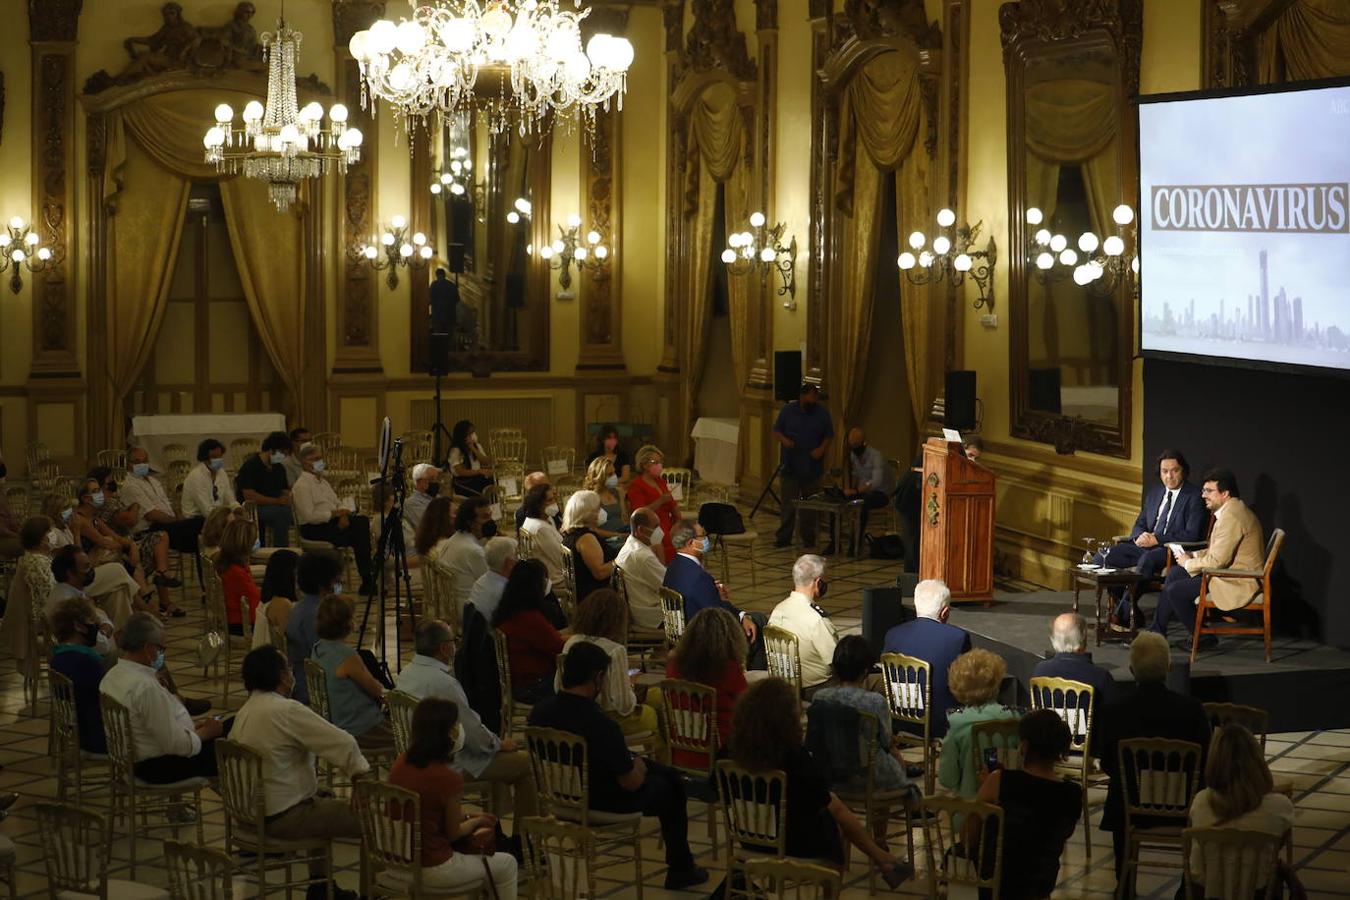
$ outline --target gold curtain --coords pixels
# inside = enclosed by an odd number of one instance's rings
[[[1119,195],[1118,170],[1116,89],[1112,84],[1084,79],[1056,79],[1031,85],[1026,92],[1026,144],[1031,153],[1027,158],[1027,204],[1040,206],[1048,223],[1057,205],[1057,188],[1060,169],[1067,165],[1080,165],[1087,192],[1091,219],[1095,230],[1102,232],[1111,228],[1110,216]]]
[[[747,345],[749,330],[749,307],[752,287],[757,289],[760,282],[755,278],[733,277],[726,273],[719,257],[721,249],[713,246],[710,259],[715,259],[710,264],[721,267],[719,275],[726,280],[731,341],[732,368],[738,394],[743,390],[748,378],[748,360]],[[739,166],[724,183],[723,211],[724,215],[724,234],[731,234],[745,222],[748,209],[748,174],[744,166]]]
[[[1258,50],[1258,78],[1264,84],[1350,75],[1350,8],[1344,0],[1298,0],[1261,35]]]

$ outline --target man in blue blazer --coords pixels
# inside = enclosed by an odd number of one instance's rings
[[[1203,540],[1208,514],[1199,488],[1188,481],[1189,466],[1181,451],[1166,448],[1159,455],[1157,461],[1160,483],[1148,492],[1132,529],[1129,541],[1114,545],[1097,561],[1106,567],[1120,569],[1135,567],[1143,583],[1159,576],[1167,562],[1166,544],[1172,542],[1194,542]],[[1128,592],[1114,588],[1117,605],[1109,620],[1114,630],[1129,631],[1130,599]]]
[[[715,581],[705,568],[703,560],[710,546],[710,541],[701,525],[691,519],[683,519],[672,527],[671,540],[676,553],[666,570],[663,586],[679,593],[683,597],[686,624],[703,609],[717,607],[727,610],[740,621],[748,643],[746,669],[767,669],[762,632],[768,618],[762,613],[742,612],[728,600],[725,586]]]
[[[917,618],[894,627],[886,633],[883,652],[904,654],[929,662],[932,680],[930,699],[930,735],[935,738],[945,736],[948,728],[947,713],[957,705],[948,688],[948,668],[957,657],[971,649],[971,636],[961,628],[947,623],[950,612],[950,591],[943,581],[932,579],[920,582],[915,588],[914,599]]]
[[[1032,677],[1055,677],[1084,683],[1093,687],[1095,703],[1100,708],[1114,699],[1115,681],[1109,670],[1094,663],[1087,649],[1087,626],[1083,617],[1073,612],[1065,612],[1054,619],[1051,632],[1051,645],[1056,655],[1037,663]]]

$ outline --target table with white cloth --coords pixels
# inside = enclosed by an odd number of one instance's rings
[[[174,414],[134,416],[132,420],[132,444],[145,449],[154,463],[163,463],[162,450],[166,446],[178,443],[187,447],[189,460],[195,460],[197,443],[208,437],[217,439],[227,447],[235,440],[249,438],[260,444],[263,438],[271,432],[285,430],[285,417],[279,413],[209,413],[205,414]]]
[[[739,435],[739,420],[734,418],[701,417],[697,419],[690,434],[695,441],[695,468],[701,480],[719,484],[731,485],[737,483],[737,462]]]

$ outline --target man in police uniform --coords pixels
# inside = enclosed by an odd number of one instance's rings
[[[827,583],[824,577],[825,563],[821,556],[807,554],[798,558],[793,567],[794,590],[773,609],[767,625],[787,630],[798,637],[803,693],[808,695],[827,681],[831,673],[831,665],[838,640],[837,629],[817,601],[825,595]]]

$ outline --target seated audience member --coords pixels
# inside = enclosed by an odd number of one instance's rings
[[[207,718],[194,722],[184,705],[156,677],[165,664],[166,642],[162,622],[148,613],[138,613],[129,618],[120,635],[121,659],[106,674],[99,687],[100,693],[126,706],[130,716],[134,770],[137,777],[151,784],[167,784],[195,777],[216,778],[217,768],[214,740],[226,734],[225,727],[219,719]]]
[[[1240,498],[1235,475],[1226,469],[1213,469],[1205,474],[1201,492],[1208,510],[1214,514],[1214,524],[1207,547],[1194,554],[1185,552],[1175,557],[1177,564],[1168,573],[1150,629],[1165,637],[1169,623],[1175,618],[1183,627],[1187,636],[1182,643],[1185,650],[1190,651],[1196,622],[1196,608],[1204,570],[1233,568],[1260,571],[1265,566],[1265,548],[1262,528],[1256,516]],[[1225,613],[1243,609],[1260,595],[1260,581],[1255,579],[1216,579],[1210,581],[1206,598]],[[1204,635],[1200,642],[1200,648],[1211,648],[1218,644],[1215,635]]]
[[[1066,759],[1072,742],[1069,727],[1053,710],[1034,710],[1020,720],[1018,728],[1022,761],[1021,770],[998,769],[989,773],[981,783],[976,799],[1000,807],[1003,813],[1002,863],[999,896],[1011,900],[1033,900],[1050,897],[1056,886],[1064,845],[1072,835],[1083,810],[1082,787],[1057,775],[1056,764]],[[980,817],[972,815],[964,824],[965,845],[969,847],[982,842]]]
[[[450,764],[454,770],[467,780],[491,782],[495,787],[510,787],[513,797],[512,808],[518,828],[522,817],[537,814],[537,797],[528,755],[512,738],[502,739],[485,727],[451,668],[455,650],[454,634],[447,623],[433,619],[419,621],[414,637],[415,655],[398,676],[395,688],[419,700],[435,698],[452,702],[460,711],[460,722],[464,740]]]
[[[827,614],[816,602],[825,595],[828,584],[825,578],[825,562],[819,555],[805,554],[797,559],[792,569],[794,588],[787,598],[777,604],[770,615],[767,624],[787,631],[797,636],[803,689],[808,696],[829,679],[831,662],[838,642],[837,630]]]
[[[578,490],[569,497],[564,514],[562,534],[564,546],[573,553],[575,583],[575,600],[579,604],[594,591],[610,584],[614,570],[613,555],[596,529],[606,521],[597,493],[589,490]]]
[[[85,590],[95,577],[88,555],[72,545],[53,554],[50,566],[51,575],[55,582],[48,596],[46,608],[49,619],[60,604],[73,600],[92,601]],[[117,653],[114,637],[115,626],[113,616],[95,605],[94,612],[99,621],[99,629],[93,645],[97,654],[106,661],[112,659]],[[132,614],[124,600],[117,612],[124,623]],[[21,530],[21,535],[27,531],[32,520],[27,520]]]
[[[452,483],[455,495],[467,497],[483,497],[495,492],[493,477],[493,459],[481,448],[473,423],[468,420],[459,420],[453,427],[451,436],[448,465],[452,475]]]
[[[877,723],[876,740],[877,745],[873,762],[873,784],[878,791],[904,791],[911,785],[898,750],[893,747],[890,710],[885,697],[866,686],[868,676],[878,657],[864,636],[848,635],[839,640],[832,657],[833,682],[816,692],[808,712],[808,719],[821,706],[831,704],[847,706],[875,717]],[[855,772],[849,781],[830,786],[848,792],[861,793],[867,789],[867,772]]]
[[[868,518],[871,510],[885,507],[890,501],[895,488],[890,467],[880,451],[868,444],[863,429],[854,426],[847,435],[849,451],[846,461],[850,476],[844,488],[844,493],[850,500],[860,503],[859,521],[855,539],[866,532]],[[851,550],[851,555],[857,555],[858,549],[856,543]]]
[[[597,434],[596,446],[586,459],[588,469],[595,460],[602,458],[609,462],[620,483],[626,483],[633,475],[633,457],[620,448],[620,441],[617,428],[611,424],[603,424]]]
[[[627,517],[619,486],[618,476],[614,473],[613,466],[607,459],[597,458],[590,463],[582,483],[582,488],[596,493],[599,498],[604,524],[593,529],[606,545],[616,550],[621,546],[628,531]]]
[[[748,687],[745,671],[747,647],[740,625],[732,614],[723,609],[715,607],[704,610],[687,622],[684,635],[667,659],[666,674],[668,678],[692,682],[716,689],[716,712],[717,742],[719,749],[724,752],[730,741],[734,707]],[[675,749],[672,759],[675,765],[701,769],[709,763],[705,754]]]
[[[681,520],[675,527],[671,540],[677,552],[668,565],[664,586],[680,593],[684,600],[684,610],[686,623],[705,608],[722,608],[736,616],[740,622],[749,646],[747,669],[766,669],[767,665],[764,654],[762,630],[768,619],[761,613],[743,612],[728,601],[725,586],[715,581],[704,567],[703,561],[711,543],[701,525],[691,520]]]
[[[202,516],[188,517],[178,515],[163,484],[151,472],[148,453],[144,448],[136,447],[127,452],[128,475],[121,488],[122,500],[128,506],[140,507],[140,519],[131,526],[132,535],[140,535],[147,531],[161,531],[167,534],[169,548],[180,553],[195,554],[197,550],[197,539],[204,520]]]
[[[555,492],[551,485],[545,482],[531,488],[526,492],[521,505],[525,518],[520,530],[531,539],[532,557],[542,562],[547,570],[553,591],[566,590],[568,586],[563,568],[561,550],[564,539],[553,522],[558,510]]]
[[[1129,535],[1129,540],[1115,545],[1094,561],[1114,569],[1136,568],[1141,583],[1151,581],[1160,575],[1167,561],[1168,551],[1166,545],[1173,542],[1194,542],[1204,540],[1208,519],[1200,489],[1188,481],[1189,467],[1183,453],[1167,448],[1158,456],[1157,463],[1160,484],[1149,490]],[[1109,619],[1114,630],[1128,631],[1131,602],[1127,592],[1114,586],[1110,591],[1118,602]]]
[[[282,840],[361,838],[360,822],[349,801],[320,797],[316,775],[316,757],[321,758],[348,777],[367,773],[371,769],[353,737],[292,698],[296,684],[285,659],[274,647],[266,646],[249,651],[240,668],[247,696],[236,717],[230,739],[261,754],[266,835]],[[306,900],[319,900],[326,896],[327,865],[322,855],[310,862],[310,878],[324,880],[307,887]],[[333,900],[356,900],[356,892],[331,886]]]
[[[666,576],[666,567],[652,548],[660,546],[663,537],[658,518],[650,510],[640,509],[634,511],[630,518],[630,531],[615,560],[616,565],[622,570],[624,587],[627,594],[631,618],[635,627],[649,631],[663,629],[664,620],[659,592]]]
[[[7,657],[17,660],[27,660],[33,644],[31,632],[35,609],[51,592],[55,584],[50,558],[45,551],[45,535],[39,534],[36,526],[28,530],[23,527],[27,522],[15,525],[15,534],[22,552],[7,588],[5,614],[0,625],[0,645]]]
[[[1273,778],[1259,742],[1247,729],[1235,723],[1228,723],[1215,730],[1204,772],[1206,787],[1196,793],[1190,806],[1189,823],[1192,828],[1218,828],[1260,832],[1281,837],[1292,828],[1295,816],[1294,802],[1286,795],[1275,791]],[[1193,846],[1190,863],[1192,874],[1200,875],[1204,869],[1200,848]],[[1194,897],[1213,896],[1199,882]],[[1255,871],[1268,872],[1271,860],[1267,856]],[[1265,898],[1267,885],[1261,884],[1255,895]]]
[[[539,485],[548,483],[548,477],[544,472],[537,471],[527,474],[521,487],[522,497],[535,487]],[[527,515],[523,503],[515,511],[515,523],[518,530],[523,527]],[[555,529],[561,525],[561,511],[556,511],[550,515]]]
[[[253,642],[254,648],[273,641],[272,634],[285,635],[291,609],[300,595],[297,584],[297,573],[300,556],[291,550],[278,550],[268,558],[261,590],[261,601],[258,612],[265,618],[266,630],[255,627]]]
[[[57,604],[50,618],[55,643],[49,665],[51,670],[63,675],[72,682],[80,748],[90,753],[107,754],[107,747],[99,700],[99,686],[106,672],[104,657],[96,649],[102,624],[92,603],[86,599],[68,599]]]
[[[950,591],[941,580],[931,579],[920,582],[915,588],[914,595],[916,618],[891,628],[885,636],[883,653],[898,653],[918,658],[929,663],[932,682],[930,694],[930,730],[933,737],[943,737],[948,731],[947,713],[956,705],[948,686],[948,669],[954,660],[971,649],[971,637],[966,631],[947,622],[950,612]]]
[[[968,435],[963,438],[963,451],[967,458],[973,461],[979,461],[983,455],[985,450],[985,446],[982,438],[977,435]]]
[[[594,591],[579,605],[572,633],[564,645],[563,653],[579,642],[585,641],[601,648],[610,656],[611,662],[596,701],[604,712],[617,721],[626,736],[646,732],[655,734],[659,731],[656,710],[650,706],[640,703],[628,670],[629,660],[626,644],[628,629],[628,609],[621,596],[612,589],[605,588]],[[659,746],[656,755],[663,756]]]
[[[418,557],[433,560],[439,563],[444,563],[442,557],[446,550],[447,543],[455,532],[453,507],[450,498],[437,496],[429,503],[422,514],[411,549]]]
[[[1099,758],[1102,770],[1110,777],[1100,828],[1113,834],[1116,873],[1119,878],[1125,855],[1123,793],[1119,768],[1119,743],[1129,738],[1166,738],[1193,742],[1200,746],[1203,761],[1210,738],[1210,725],[1202,704],[1194,698],[1174,692],[1164,685],[1171,666],[1170,650],[1164,638],[1151,632],[1144,632],[1130,645],[1130,668],[1137,686],[1129,695],[1107,704],[1094,719],[1093,755]]]
[[[860,850],[884,874],[897,866],[895,858],[876,844],[856,815],[831,791],[823,769],[803,745],[800,702],[792,688],[782,679],[770,678],[751,685],[735,708],[729,752],[736,764],[754,773],[780,769],[786,773],[787,820],[782,825],[786,840],[786,854],[791,857],[829,860],[842,868],[845,861],[844,840]]]
[[[315,624],[317,639],[311,656],[324,670],[329,699],[330,718],[333,724],[353,735],[364,753],[377,754],[391,750],[394,744],[392,729],[382,711],[384,688],[373,675],[359,655],[346,641],[353,629],[354,610],[351,601],[339,595],[327,595],[319,602]]]
[[[323,450],[312,443],[299,453],[303,471],[292,488],[294,514],[301,536],[307,540],[328,542],[336,547],[351,547],[361,579],[358,594],[367,595],[373,592],[374,586],[371,569],[370,525],[368,519],[343,505],[347,498],[339,499],[334,488],[325,475],[326,462]]]
[[[150,608],[142,599],[142,587],[120,562],[110,562],[93,566],[94,580],[83,588],[84,593],[111,617],[115,628],[119,628],[133,611]],[[42,506],[42,515],[49,519],[51,526],[46,538],[48,551],[53,555],[63,548],[76,544],[69,524],[74,505],[71,499],[52,494],[45,497]]]
[[[482,497],[469,497],[461,501],[454,517],[455,533],[445,541],[440,552],[440,560],[449,570],[453,578],[454,588],[457,597],[468,598],[476,581],[489,571],[482,541],[495,535],[496,525],[492,518],[492,507],[488,500]]]
[[[260,450],[242,463],[236,476],[236,497],[241,502],[250,502],[256,505],[258,523],[264,539],[270,529],[271,539],[265,542],[274,547],[289,547],[289,529],[295,522],[292,506],[293,500],[285,464],[292,451],[291,440],[285,432],[272,432],[261,443]]]
[[[159,603],[155,604],[151,599],[157,591],[147,582],[140,546],[129,538],[118,534],[99,517],[99,510],[107,501],[96,480],[86,479],[75,489],[76,505],[70,519],[70,528],[79,546],[90,554],[92,561],[96,567],[106,564],[118,564],[127,570],[137,585],[137,609],[169,609],[168,590],[178,579],[155,571],[154,580],[159,592]],[[162,537],[156,536],[152,543],[163,543]]]
[[[219,548],[226,526],[236,518],[235,508],[222,506],[212,510],[206,517],[199,538],[199,549],[204,563],[214,564],[215,555]]]
[[[312,432],[306,427],[301,426],[291,430],[288,435],[291,442],[291,449],[282,465],[286,471],[288,485],[293,486],[303,472],[303,468],[298,458],[299,452],[312,441]]]
[[[999,690],[1007,668],[1004,660],[990,651],[976,648],[957,657],[948,668],[948,683],[952,694],[961,707],[951,711],[948,717],[949,727],[941,749],[938,767],[938,780],[941,785],[961,797],[969,799],[976,796],[982,773],[976,769],[972,757],[971,727],[977,723],[1018,718],[1018,713],[998,702]]]
[[[226,526],[216,558],[215,567],[221,581],[227,625],[230,634],[241,635],[246,633],[243,627],[243,609],[247,606],[249,628],[253,627],[256,621],[257,610],[261,600],[261,592],[251,573],[250,562],[251,554],[257,544],[257,533],[252,521],[242,517]]]
[[[705,882],[709,873],[697,866],[688,844],[686,798],[678,772],[628,751],[620,726],[602,711],[596,699],[602,691],[611,658],[603,649],[585,641],[572,645],[562,662],[561,692],[535,704],[528,718],[530,726],[558,729],[582,737],[587,741],[590,809],[616,813],[640,812],[660,819],[667,869],[664,887],[668,890],[683,890]]]
[[[636,457],[635,477],[627,482],[626,497],[629,509],[645,509],[657,515],[664,536],[660,553],[663,562],[669,565],[675,553],[675,547],[672,541],[674,525],[682,519],[680,505],[663,476],[663,454],[657,447],[649,445],[640,449]]]
[[[225,447],[219,440],[208,438],[200,442],[197,449],[198,464],[185,476],[181,488],[181,507],[185,517],[205,519],[212,510],[224,506],[232,506],[235,501],[234,492],[229,475],[225,468]]]
[[[1112,701],[1115,688],[1114,679],[1109,670],[1093,662],[1091,654],[1087,650],[1087,623],[1079,614],[1068,612],[1058,616],[1053,620],[1051,632],[1051,644],[1055,654],[1050,658],[1037,663],[1032,675],[1073,680],[1091,685],[1099,708]]]
[[[532,704],[553,693],[557,657],[564,647],[564,637],[545,615],[547,578],[542,565],[536,560],[522,560],[514,567],[505,587],[500,601],[489,623],[505,635],[508,653],[513,694],[518,702]]]
[[[439,494],[440,486],[439,480],[441,472],[438,468],[427,463],[420,463],[412,467],[413,490],[405,499],[403,510],[403,517],[415,534],[418,530],[422,517],[432,500]]]
[[[307,683],[305,677],[304,663],[311,655],[318,638],[316,623],[318,610],[322,597],[333,591],[341,577],[341,562],[332,551],[306,551],[301,556],[297,571],[297,584],[300,594],[300,600],[291,608],[286,627],[287,657],[291,664],[294,684],[293,696],[302,703],[308,703]]]
[[[489,539],[484,546],[484,555],[487,571],[475,581],[466,601],[490,621],[502,596],[512,570],[518,561],[518,545],[515,539],[502,536],[496,536]]]

